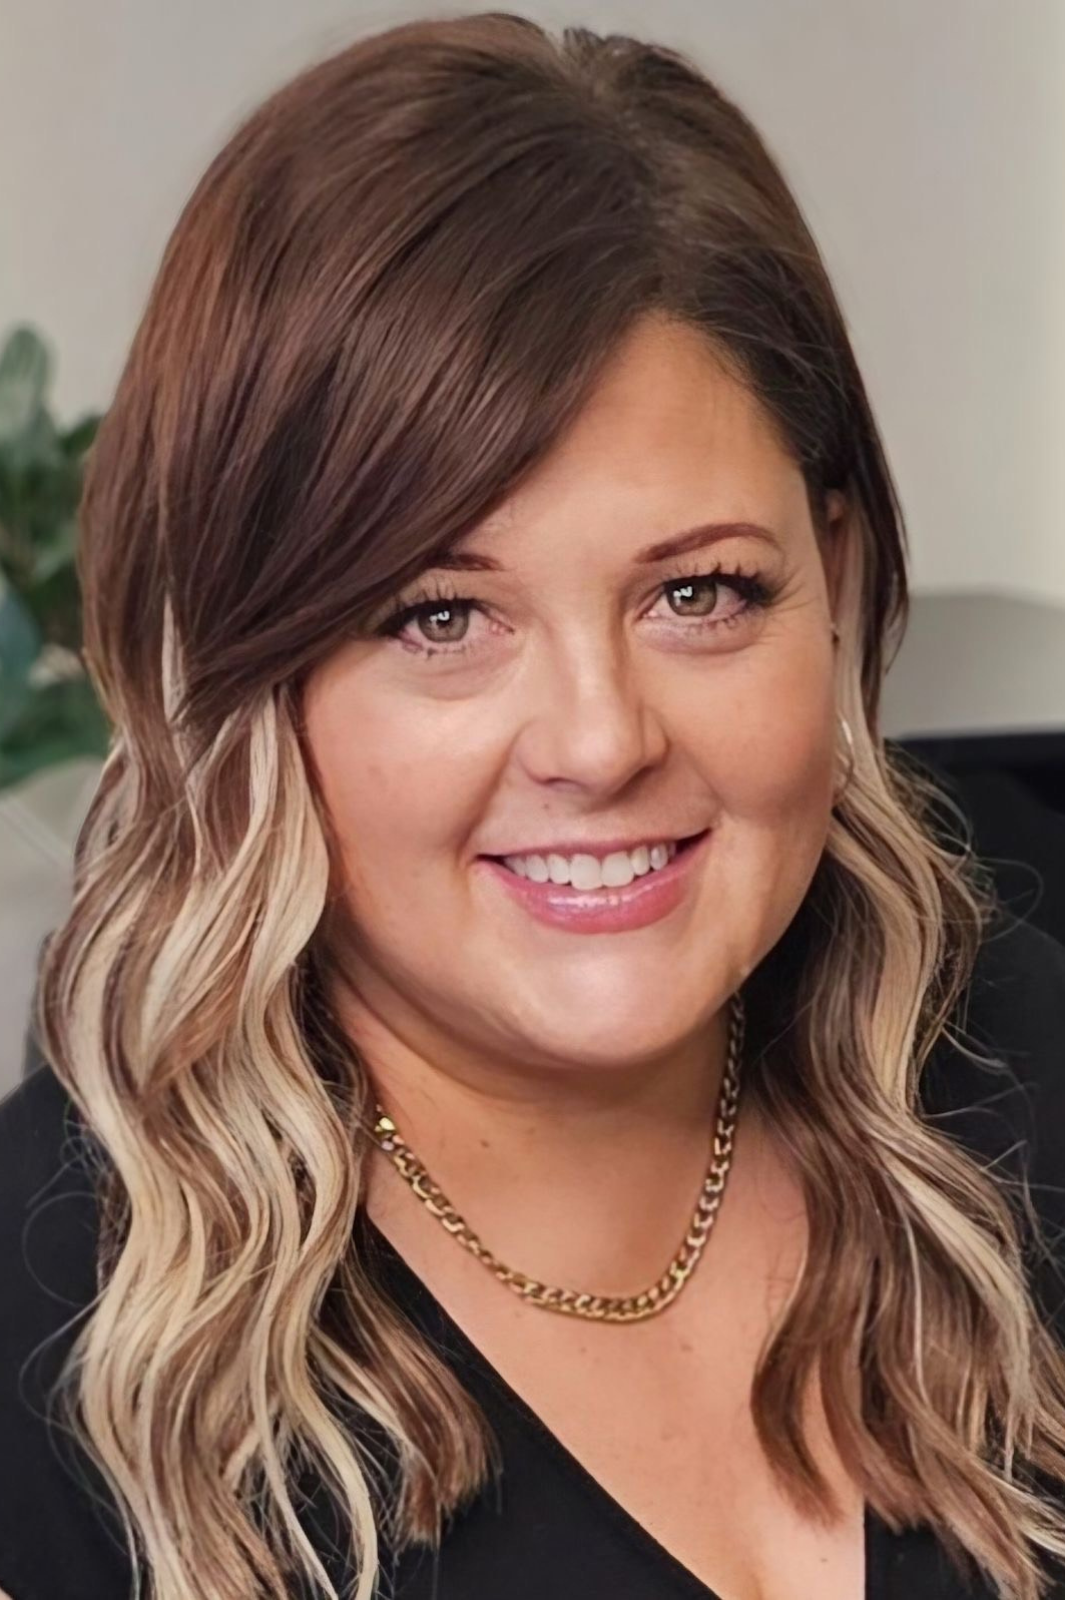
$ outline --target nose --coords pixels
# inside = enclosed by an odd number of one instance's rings
[[[669,745],[664,721],[634,663],[623,651],[605,647],[580,651],[576,657],[556,656],[540,670],[531,706],[526,706],[513,752],[531,779],[539,784],[607,795],[621,789],[642,769],[660,763]]]

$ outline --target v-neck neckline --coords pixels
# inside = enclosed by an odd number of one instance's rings
[[[404,1298],[429,1318],[460,1360],[495,1392],[537,1446],[547,1453],[594,1510],[610,1522],[636,1553],[667,1572],[680,1600],[732,1600],[712,1589],[650,1532],[590,1471],[486,1357],[363,1208],[358,1218],[387,1272],[399,1280]],[[879,1549],[887,1529],[866,1500],[863,1507],[864,1581],[860,1600],[885,1600],[881,1582]]]

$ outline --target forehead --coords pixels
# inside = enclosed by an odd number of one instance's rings
[[[632,553],[681,529],[715,520],[767,524],[784,536],[806,513],[805,487],[798,464],[781,446],[770,418],[743,384],[731,375],[696,329],[649,319],[638,325],[615,353],[585,407],[548,457],[539,464],[507,500],[457,547],[490,552],[507,565],[542,547],[556,557],[586,546]]]

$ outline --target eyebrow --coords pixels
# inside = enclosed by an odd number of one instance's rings
[[[645,547],[637,552],[634,558],[634,565],[654,565],[697,549],[703,549],[721,540],[732,537],[756,538],[780,547],[779,537],[762,525],[744,521],[730,521],[700,524]],[[471,571],[505,571],[501,562],[484,553],[454,549],[442,552],[430,565],[438,570]]]

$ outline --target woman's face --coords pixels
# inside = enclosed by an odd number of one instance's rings
[[[614,1068],[658,1058],[707,1030],[731,993],[781,937],[804,897],[824,846],[837,771],[832,622],[843,504],[833,500],[836,533],[822,552],[811,522],[802,478],[751,397],[714,362],[695,331],[648,318],[631,336],[569,435],[501,511],[464,541],[463,553],[491,558],[492,569],[427,573],[429,601],[388,635],[346,643],[313,673],[304,691],[307,740],[341,849],[340,868],[355,937],[344,958],[362,1035],[416,1052],[428,1062],[497,1069]],[[711,830],[688,860],[678,856],[660,883],[645,856],[616,862],[615,880],[636,871],[632,886],[592,889],[579,864],[569,885],[562,864],[581,843],[666,842]],[[683,550],[651,560],[647,550],[697,526],[754,524]],[[541,855],[551,882],[523,880],[485,855]],[[772,598],[762,607],[726,579],[758,577]],[[427,592],[419,582],[396,598],[405,607]]]

